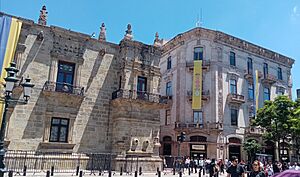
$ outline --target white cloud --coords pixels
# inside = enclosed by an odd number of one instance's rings
[[[298,6],[294,6],[293,10],[293,14],[291,15],[299,16],[300,15],[298,10]]]
[[[300,16],[300,12],[297,5],[293,7],[291,14],[291,22],[293,23],[297,23],[298,20]]]

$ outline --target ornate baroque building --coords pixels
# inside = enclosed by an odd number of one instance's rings
[[[242,159],[246,159],[246,154],[243,150],[242,146],[243,142],[254,139],[264,146],[262,153],[270,154],[274,156],[274,144],[271,142],[263,142],[262,137],[263,130],[257,127],[251,127],[250,122],[255,113],[255,108],[263,106],[265,100],[272,100],[278,95],[287,95],[291,98],[291,89],[292,85],[291,76],[291,70],[294,60],[290,58],[222,32],[198,27],[178,35],[162,46],[163,51],[160,63],[160,69],[162,74],[161,89],[161,94],[172,96],[172,104],[166,109],[160,111],[161,119],[161,154],[177,156],[178,154],[195,158],[204,158],[227,159],[234,155]],[[186,132],[186,141],[181,144],[181,152],[179,152],[177,138],[180,132]],[[198,67],[197,61],[201,61],[203,67]],[[198,101],[198,107],[191,106]],[[292,154],[286,152],[283,156],[288,156]],[[199,80],[195,79],[196,76]]]
[[[54,152],[113,153],[117,155],[115,166],[116,170],[125,164],[126,158],[130,156],[139,156],[139,164],[143,167],[143,171],[155,170],[162,165],[159,156],[160,141],[159,140],[160,114],[159,110],[168,104],[168,99],[159,95],[160,74],[159,61],[161,54],[161,49],[153,45],[148,45],[133,40],[131,25],[129,23],[124,38],[117,44],[106,42],[106,29],[103,23],[98,40],[91,36],[54,26],[45,26],[47,17],[46,7],[43,7],[37,24],[30,20],[16,17],[22,24],[21,32],[13,61],[17,64],[19,78],[30,76],[35,85],[29,104],[10,106],[8,114],[9,118],[5,140],[9,150],[20,150],[46,152]],[[20,96],[19,89],[15,89],[14,96]],[[1,13],[0,17],[12,17],[9,15]]]

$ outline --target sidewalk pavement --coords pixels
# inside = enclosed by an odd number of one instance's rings
[[[161,172],[161,177],[179,177],[179,175],[177,172],[174,176],[172,172],[173,171],[167,171],[165,172]],[[74,173],[54,173],[53,177],[63,177],[74,176],[74,177],[77,175]],[[27,175],[25,176],[32,177],[46,177],[46,172],[43,172],[39,173],[34,173],[36,174],[31,173],[27,173]],[[124,172],[122,176],[120,176],[120,172],[112,172],[112,177],[134,177],[134,173],[126,175]],[[142,175],[138,175],[138,177],[158,177],[158,175],[154,173],[143,173]],[[191,173],[191,175],[187,175],[189,174],[186,172],[182,174],[182,177],[199,177],[199,174],[197,173]],[[83,176],[99,176],[99,174],[97,173],[92,173],[92,175],[90,171],[84,171],[83,174]],[[106,172],[101,176],[104,177],[108,177],[108,172]],[[14,172],[13,176],[23,176],[23,174],[15,174]],[[219,177],[226,177],[226,173],[224,174],[220,174]],[[207,174],[203,175],[202,173],[201,176],[202,177],[209,177],[209,175]],[[8,177],[8,173],[7,174],[6,172],[5,177]]]

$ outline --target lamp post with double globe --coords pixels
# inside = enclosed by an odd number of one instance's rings
[[[8,110],[8,107],[10,103],[27,103],[31,95],[32,89],[34,86],[34,84],[30,83],[30,79],[26,78],[24,83],[20,84],[23,88],[24,94],[23,92],[24,97],[25,98],[21,100],[12,98],[13,89],[14,89],[16,82],[20,81],[16,77],[17,72],[19,71],[16,67],[16,63],[12,62],[11,61],[10,66],[11,67],[5,68],[5,69],[7,73],[7,77],[3,80],[5,80],[5,91],[4,96],[0,99],[4,102],[4,106],[5,105],[1,124],[0,135],[0,177],[3,177],[5,172],[7,171],[5,167],[4,160],[5,152],[4,141],[6,129],[7,119],[6,115]]]

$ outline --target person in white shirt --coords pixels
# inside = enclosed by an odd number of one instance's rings
[[[190,158],[188,156],[185,161],[185,167],[188,169],[190,166]]]

